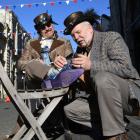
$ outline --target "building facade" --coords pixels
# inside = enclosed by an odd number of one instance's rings
[[[17,85],[17,61],[19,58],[21,54],[26,42],[31,38],[30,36],[20,23],[17,17],[13,11],[11,10],[0,9],[0,59],[4,67],[4,68],[12,82],[16,87]],[[3,88],[2,84],[0,84],[0,95],[2,99],[5,96],[5,92]]]

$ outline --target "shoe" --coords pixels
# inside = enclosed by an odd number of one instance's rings
[[[128,140],[128,137],[126,133],[124,133],[114,136],[106,138],[105,140]]]
[[[55,79],[47,79],[43,80],[43,81],[42,85],[41,85],[43,89],[54,89],[66,87],[70,86],[73,82],[77,80],[84,72],[84,70],[82,69],[68,69],[70,70],[63,71],[58,74]]]

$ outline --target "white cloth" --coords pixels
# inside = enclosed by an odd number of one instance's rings
[[[49,39],[45,38],[42,37],[41,42],[40,40],[41,48],[45,48],[43,47],[48,46],[49,50],[50,49],[53,41],[53,39]]]

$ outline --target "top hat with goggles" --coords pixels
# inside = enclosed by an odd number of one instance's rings
[[[42,29],[46,26],[52,24],[59,25],[57,23],[53,21],[51,15],[48,15],[47,13],[43,13],[34,18],[34,21],[35,25],[34,26],[36,30]]]

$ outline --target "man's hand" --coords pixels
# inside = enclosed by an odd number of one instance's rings
[[[83,68],[85,70],[90,70],[91,66],[91,62],[89,58],[86,56],[81,54],[77,54],[77,57],[72,59],[72,65],[77,68]]]
[[[62,68],[66,63],[67,65],[67,61],[66,58],[63,58],[65,57],[58,55],[60,56],[55,57],[54,64],[55,67],[58,68]]]
[[[43,64],[45,64],[43,60],[41,59],[38,60],[38,61]]]

